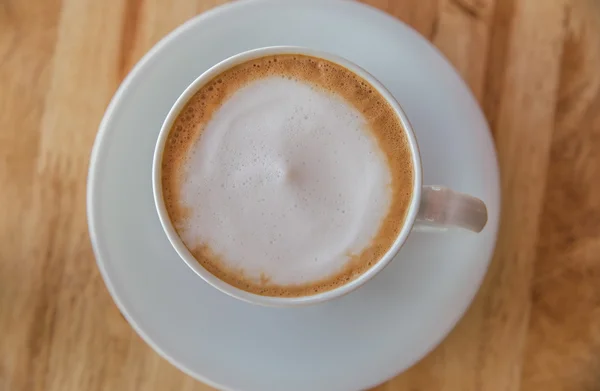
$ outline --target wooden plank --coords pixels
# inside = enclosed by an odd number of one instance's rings
[[[519,390],[521,375],[522,356],[529,317],[531,280],[533,272],[533,262],[538,234],[539,219],[546,180],[550,143],[554,129],[554,114],[559,78],[560,60],[564,35],[565,1],[542,2],[526,0],[515,3],[506,67],[494,131],[501,170],[503,209],[499,236],[495,257],[478,298],[468,315],[482,318],[479,335],[477,364],[468,376],[474,379],[476,390]]]
[[[23,264],[35,264],[36,269],[21,282],[32,289],[23,295],[31,300],[27,308],[31,312],[28,348],[19,352],[21,363],[28,379],[36,380],[33,384],[13,384],[15,390],[70,390],[100,387],[102,383],[97,380],[108,365],[119,362],[118,350],[111,349],[111,342],[103,329],[94,327],[100,315],[108,309],[115,313],[97,272],[86,231],[85,208],[85,187],[86,167],[95,131],[104,109],[118,82],[114,66],[120,31],[114,21],[119,19],[121,4],[114,2],[112,7],[104,7],[100,2],[86,1],[63,1],[61,5],[58,33],[50,68],[50,82],[45,92],[44,111],[39,128],[39,144],[36,148],[35,173],[31,185],[32,201],[22,216],[27,224],[23,235],[32,242],[21,247]],[[111,353],[114,360],[99,360],[95,366],[83,364],[104,356]],[[123,328],[127,336],[131,333]]]
[[[46,345],[45,316],[39,316],[43,310],[39,294],[45,294],[51,300],[52,282],[44,278],[39,257],[32,259],[32,247],[37,245],[39,239],[30,235],[29,228],[37,217],[25,212],[30,209],[34,198],[31,185],[36,179],[36,160],[40,134],[39,130],[45,108],[45,96],[51,81],[51,61],[54,53],[60,10],[60,1],[47,1],[37,7],[31,7],[22,2],[0,2],[0,206],[0,301],[0,390],[24,390],[38,387],[44,383],[48,365],[47,361],[48,349]]]
[[[523,372],[522,389],[527,390],[595,390],[600,388],[600,225],[600,109],[600,1],[576,0],[569,8],[561,67],[561,78],[556,115],[556,129],[552,140],[548,180],[537,252],[536,271],[533,287],[533,302]]]
[[[443,0],[440,4],[437,27],[435,33],[432,37],[432,41],[447,57],[470,87],[476,97],[480,100],[484,85],[485,72],[488,59],[488,54],[492,31],[492,19],[495,8],[496,0]]]

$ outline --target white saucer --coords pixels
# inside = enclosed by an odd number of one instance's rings
[[[356,2],[331,0],[299,1],[260,0],[238,2],[210,11],[184,24],[152,49],[124,81],[106,112],[93,150],[88,183],[88,211],[90,232],[98,264],[109,290],[121,311],[146,342],[180,369],[206,383],[222,389],[259,391],[272,390],[358,390],[377,385],[413,364],[442,340],[466,310],[481,282],[494,248],[499,212],[499,180],[494,148],[484,117],[466,86],[440,54],[414,31],[390,16]],[[154,207],[151,185],[151,165],[155,142],[164,117],[183,89],[212,64],[244,50],[273,45],[298,45],[324,50],[345,57],[368,70],[394,93],[413,123],[423,156],[425,184],[446,185],[482,198],[489,207],[489,224],[480,235],[457,231],[443,234],[413,233],[397,258],[381,274],[354,293],[328,303],[306,308],[284,309],[256,307],[234,299],[209,286],[180,260],[164,235]]]

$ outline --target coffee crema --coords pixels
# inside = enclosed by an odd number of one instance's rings
[[[394,109],[369,83],[346,68],[326,60],[304,55],[281,54],[250,60],[226,70],[205,84],[188,102],[178,115],[169,132],[163,153],[161,170],[163,196],[169,217],[180,238],[201,265],[218,278],[245,291],[267,296],[290,297],[313,295],[345,285],[375,265],[394,243],[404,223],[413,193],[414,172],[411,152],[406,134]]]

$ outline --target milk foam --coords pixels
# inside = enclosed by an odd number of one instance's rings
[[[340,270],[353,254],[359,254],[377,233],[391,204],[391,174],[386,160],[361,113],[338,96],[306,83],[279,76],[271,76],[254,81],[238,90],[216,110],[200,136],[188,151],[181,183],[181,202],[190,212],[177,230],[188,248],[207,245],[229,269],[242,270],[247,278],[259,280],[266,278],[272,283],[283,285],[304,283],[322,279]]]

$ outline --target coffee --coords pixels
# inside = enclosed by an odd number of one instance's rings
[[[378,262],[394,243],[403,225],[413,193],[414,172],[408,138],[394,109],[370,84],[346,68],[323,59],[302,55],[281,54],[250,60],[226,70],[205,84],[188,102],[178,115],[169,132],[163,153],[161,171],[163,197],[170,220],[185,245],[203,267],[220,279],[243,290],[266,296],[293,297],[311,295],[339,287],[358,277]]]

